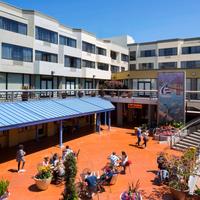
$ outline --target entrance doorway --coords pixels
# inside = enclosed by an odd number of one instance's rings
[[[141,90],[151,90],[151,82],[149,81],[139,81],[138,84],[138,89]],[[147,97],[150,96],[150,92],[145,92],[141,91],[140,93],[139,91],[139,96],[143,97]]]
[[[43,77],[42,76],[41,81],[40,85],[41,83],[41,89],[53,89],[53,81],[52,77]],[[50,97],[51,96],[52,98],[53,94],[52,92],[43,92],[42,94],[41,92],[41,97]]]

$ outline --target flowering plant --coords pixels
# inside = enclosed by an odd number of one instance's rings
[[[140,183],[138,179],[135,185],[134,183],[133,183],[129,185],[128,191],[123,192],[121,195],[121,200],[142,200],[142,198],[141,193],[137,190],[139,190],[139,187]]]
[[[38,169],[38,174],[36,176],[37,179],[47,179],[51,177],[52,175],[52,171],[50,166],[44,166],[40,165],[36,168]]]

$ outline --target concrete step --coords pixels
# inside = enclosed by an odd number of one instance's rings
[[[200,136],[200,132],[195,131],[190,134],[191,135],[196,135]]]
[[[188,148],[189,147],[198,147],[196,145],[192,145],[188,144],[187,145],[183,144],[179,144],[179,143],[173,146],[175,147],[173,148],[177,149],[184,150]]]
[[[182,141],[186,141],[191,142],[189,141],[194,142],[200,143],[200,139],[194,138],[190,136],[191,137],[186,137],[181,140]]]
[[[195,141],[187,139],[184,139],[179,142],[177,143],[180,144],[185,144],[198,145],[199,143],[199,141]]]

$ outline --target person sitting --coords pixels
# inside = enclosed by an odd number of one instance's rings
[[[48,156],[45,156],[43,161],[42,164],[44,166],[49,166],[50,165],[50,161]]]
[[[111,167],[107,167],[109,168],[105,169],[104,173],[101,175],[99,181],[100,185],[109,185],[112,178],[114,174]]]
[[[56,184],[60,184],[58,183],[62,182],[63,178],[65,174],[65,169],[62,159],[62,157],[59,157],[59,160],[56,165],[54,169],[54,179]]]
[[[94,174],[93,176],[92,174],[89,170],[87,173],[87,177],[86,175],[85,181],[87,184],[88,191],[90,196],[92,197],[92,194],[96,192],[97,192],[97,178]]]
[[[166,183],[169,179],[169,172],[165,169],[161,169],[163,170],[159,170],[157,174],[158,178],[160,183]]]
[[[165,170],[167,168],[166,163],[167,163],[167,159],[165,157],[163,152],[162,151],[158,157],[157,156],[157,160],[158,168],[161,170]]]
[[[124,167],[122,168],[124,169],[120,172],[123,174],[127,173],[126,172],[126,168],[128,165],[128,158],[127,154],[123,151],[121,152],[122,156],[121,154],[121,159],[120,166]]]
[[[70,153],[74,153],[72,149],[67,145],[65,149],[63,151],[62,156],[63,160],[65,160],[66,156],[70,154]]]
[[[119,161],[120,160],[118,156],[117,157],[116,152],[114,152],[107,158],[110,159],[112,165],[115,166],[119,166],[118,160]]]
[[[54,154],[50,160],[50,164],[54,167],[56,167],[57,163],[59,160],[58,154],[56,153],[54,153]]]

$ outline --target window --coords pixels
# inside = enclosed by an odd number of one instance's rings
[[[20,46],[4,43],[2,43],[2,59],[17,60],[17,61],[32,62],[33,60],[33,50],[30,48]]]
[[[128,55],[122,54],[121,54],[121,60],[127,62],[128,62],[128,58],[129,60]]]
[[[119,72],[119,66],[115,66],[111,65],[111,71],[112,73]]]
[[[117,59],[117,52],[111,51],[110,53],[110,57],[115,60]]]
[[[60,35],[59,38],[59,44],[68,46],[76,48],[76,40],[71,38]]]
[[[156,51],[154,50],[142,50],[144,51],[140,51],[140,57],[152,57],[156,56]]]
[[[49,52],[37,51],[36,49],[35,54],[35,60],[38,61],[43,61],[56,63],[58,62],[58,58],[57,54],[47,53]]]
[[[153,69],[154,67],[154,63],[139,63],[139,68],[140,70]]]
[[[107,52],[106,49],[100,47],[96,47],[96,54],[101,55],[107,56],[106,55]]]
[[[159,63],[159,69],[170,69],[177,68],[177,62],[162,62],[164,63]]]
[[[125,67],[121,67],[121,72],[124,71],[125,71]]]
[[[109,69],[109,65],[105,63],[97,63],[97,67],[98,69],[108,71]]]
[[[87,42],[84,42],[83,40],[82,45],[82,50],[88,52],[88,53],[92,53],[95,54],[95,45]]]
[[[91,68],[95,68],[95,62],[94,62],[87,60],[82,60],[82,67]]]
[[[65,89],[74,90],[75,90],[76,86],[76,82],[75,79],[71,78],[67,77],[69,78],[66,78]],[[75,92],[73,91],[67,91],[67,94],[71,96],[71,95],[75,95]]]
[[[129,70],[132,71],[136,70],[136,64],[130,64],[129,66]]]
[[[81,59],[80,58],[68,56],[66,54],[65,59],[65,67],[77,68],[81,68]]]
[[[130,61],[132,61],[136,60],[136,51],[130,51],[129,57]]]
[[[159,56],[170,56],[177,55],[177,48],[162,48],[164,49],[159,49]]]
[[[187,68],[185,69],[190,68],[199,68],[200,70],[200,60],[195,60],[197,61],[182,61],[181,64],[181,68]]]
[[[0,17],[0,28],[6,30],[13,32],[19,33],[22,34],[27,35],[27,25],[23,23],[12,20],[4,17]]]
[[[47,29],[46,29],[36,26],[36,39],[44,41],[51,43],[58,44],[58,33],[54,32],[55,31],[51,31]]]
[[[195,54],[200,53],[200,46],[194,46],[192,47],[183,47],[182,50],[182,54]]]

